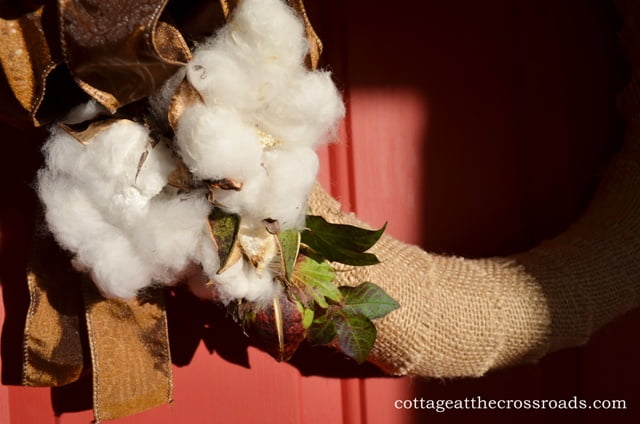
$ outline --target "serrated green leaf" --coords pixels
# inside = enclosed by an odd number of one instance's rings
[[[349,225],[330,223],[320,216],[308,215],[306,218],[305,229],[302,233],[302,242],[317,253],[329,260],[357,266],[370,265],[379,263],[376,255],[364,252],[374,245],[381,236],[386,228],[386,224],[378,230],[369,230]]]
[[[323,345],[328,344],[335,338],[337,331],[335,323],[329,316],[325,314],[313,320],[308,333],[308,339],[311,344],[318,345]]]
[[[239,216],[234,214],[229,214],[218,208],[214,208],[208,218],[208,223],[211,237],[216,247],[220,261],[220,268],[218,273],[222,272],[234,263],[241,258],[241,252],[237,240],[237,236],[239,228],[240,220]]]
[[[284,268],[286,280],[289,280],[290,278],[299,253],[300,243],[300,232],[293,230],[287,230],[281,232],[277,235],[280,249],[281,259]]]
[[[342,298],[340,291],[332,282],[335,278],[335,272],[328,262],[318,262],[308,257],[302,257],[297,262],[291,275],[291,283],[298,287],[313,297],[314,301],[322,308],[328,308],[327,298],[335,302],[340,302]]]
[[[336,314],[334,320],[337,332],[335,340],[338,348],[348,356],[360,363],[364,362],[367,358],[375,341],[377,333],[375,326],[369,319],[364,316],[358,314],[352,315],[343,310],[343,314]]]
[[[371,282],[366,282],[355,287],[343,286],[338,288],[343,295],[342,310],[346,313],[352,315],[360,314],[370,319],[374,319],[383,317],[394,310],[400,307],[399,303],[385,292],[382,288]]]

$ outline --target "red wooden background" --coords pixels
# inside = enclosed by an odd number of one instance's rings
[[[311,18],[325,44],[324,62],[332,69],[344,93],[349,111],[338,143],[322,150],[322,182],[344,205],[375,226],[389,220],[388,233],[431,250],[471,256],[506,254],[520,250],[562,230],[581,210],[601,166],[621,138],[621,123],[615,113],[615,92],[623,86],[627,71],[615,41],[619,21],[612,6],[604,1],[505,0],[436,2],[415,0],[394,3],[359,0],[307,0]],[[554,422],[559,419],[569,423],[636,422],[640,417],[639,365],[640,345],[635,341],[640,315],[637,311],[602,329],[585,347],[552,354],[537,364],[493,372],[483,378],[442,381],[405,378],[356,378],[373,373],[370,368],[359,369],[322,352],[306,351],[291,364],[278,364],[266,355],[243,344],[238,332],[209,307],[179,292],[169,301],[176,402],[126,419],[117,423],[393,423],[446,423],[485,418],[497,422]],[[28,167],[6,154],[2,159],[2,281],[6,309],[22,296],[17,288],[27,246],[18,240],[27,232],[30,213],[17,208],[31,202]],[[72,412],[86,406],[91,395],[86,384],[57,390],[0,386],[0,423],[88,423],[92,417],[89,411]],[[441,413],[394,409],[395,399],[458,399],[481,396],[485,399],[571,399],[574,395],[584,399],[624,399],[627,411],[469,411]],[[11,339],[6,328],[3,337],[3,367],[16,365],[7,360]],[[17,152],[33,158],[33,147],[12,147]]]

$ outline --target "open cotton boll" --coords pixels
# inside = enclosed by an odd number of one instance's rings
[[[40,196],[46,207],[45,216],[50,229],[60,245],[75,254],[74,265],[78,269],[90,272],[99,289],[107,296],[129,298],[133,296],[137,290],[147,285],[151,269],[136,253],[131,244],[122,231],[106,222],[103,215],[91,202],[85,192],[78,189],[68,177],[50,178],[50,175],[41,173],[38,186]]]
[[[292,74],[296,69],[273,60],[263,63],[250,51],[244,55],[238,54],[237,49],[232,39],[226,38],[224,31],[221,36],[212,43],[210,48],[204,47],[199,48],[194,54],[194,58],[187,67],[187,74],[189,81],[202,96],[206,104],[212,107],[217,106],[229,107],[245,114],[251,114],[260,108],[262,104],[270,101],[280,93]]]
[[[263,303],[271,301],[275,296],[279,294],[281,287],[273,278],[270,272],[265,270],[262,275],[258,275],[252,265],[244,260],[240,260],[223,273],[213,276],[209,276],[215,283],[215,289],[219,294],[222,302],[227,303],[235,299],[244,299],[251,302]]]
[[[228,27],[230,31],[229,37],[235,42],[235,49],[243,54],[251,54],[262,62],[278,62],[287,68],[303,62],[308,50],[308,43],[305,36],[303,23],[294,11],[282,0],[243,0],[235,10]]]
[[[132,240],[138,248],[154,266],[153,279],[159,282],[169,283],[198,256],[197,250],[200,238],[209,238],[206,222],[211,206],[203,196],[183,198],[161,194],[150,201],[148,212],[132,231]]]
[[[212,107],[219,106],[233,107],[237,110],[255,110],[258,106],[256,90],[251,88],[256,84],[247,69],[251,64],[239,61],[230,54],[230,49],[224,49],[217,46],[221,43],[212,44],[211,48],[201,47],[194,52],[194,57],[187,67],[187,76],[189,81],[203,98],[206,104]]]
[[[318,157],[313,150],[306,148],[301,148],[289,150],[277,149],[264,151],[262,161],[263,171],[246,183],[239,192],[216,190],[216,199],[224,210],[241,215],[245,220],[259,226],[261,221],[268,218],[278,220],[281,229],[290,229],[299,228],[304,224],[305,207],[309,193],[313,186],[319,167]]]
[[[244,181],[252,175],[259,171],[262,149],[255,129],[243,123],[235,111],[218,107],[214,108],[209,108],[203,105],[196,105],[185,110],[179,122],[176,137],[176,142],[180,153],[189,170],[198,178],[212,180],[230,178]]]
[[[319,159],[313,150],[305,148],[298,149],[270,151],[264,152],[263,161],[268,170],[269,182],[269,193],[263,200],[263,212],[267,217],[278,220],[282,229],[299,229],[304,223],[308,195],[313,187],[319,168]]]
[[[142,288],[155,283],[171,284],[198,255],[199,239],[206,237],[206,219],[211,207],[203,196],[179,198],[162,191],[174,166],[171,153],[166,146],[159,144],[151,148],[146,130],[142,125],[123,120],[116,121],[96,134],[87,144],[83,145],[63,131],[56,131],[44,147],[46,167],[38,172],[38,193],[45,206],[45,216],[49,227],[58,242],[75,255],[74,264],[77,268],[89,272],[100,291],[107,297],[131,298]],[[146,160],[140,162],[146,150]]]
[[[189,80],[202,96],[208,105],[223,105],[250,114],[257,110],[263,104],[272,100],[279,95],[290,79],[295,78],[293,74],[302,72],[304,59],[308,49],[308,44],[301,21],[293,10],[280,0],[245,0],[238,5],[233,14],[228,25],[221,30],[211,42],[203,45],[194,52],[194,57],[186,69]]]
[[[345,108],[340,95],[328,72],[315,71],[302,74],[299,78],[292,79],[282,94],[277,96],[255,116],[261,128],[290,146],[302,146],[314,148],[323,143],[335,138],[337,125],[345,114]]]
[[[86,240],[85,244],[80,247],[74,261],[74,265],[81,270],[89,271],[92,279],[102,294],[106,296],[127,299],[133,298],[139,290],[151,284],[150,278],[153,271],[153,265],[140,256],[126,235],[113,228],[105,227],[103,231],[92,235],[96,237],[93,242]]]
[[[78,158],[85,152],[86,148],[73,137],[64,130],[55,128],[49,139],[43,146],[42,150],[47,166],[49,174],[71,173],[78,164]]]

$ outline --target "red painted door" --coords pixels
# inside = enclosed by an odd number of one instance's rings
[[[324,62],[333,70],[347,101],[348,115],[341,132],[340,142],[322,150],[322,183],[351,210],[375,226],[389,220],[389,233],[405,241],[419,244],[430,250],[472,256],[507,254],[527,247],[562,230],[579,213],[591,188],[599,166],[621,137],[621,124],[614,112],[615,94],[626,78],[614,35],[618,22],[613,6],[600,1],[572,2],[510,0],[437,2],[414,0],[399,2],[308,0],[311,17],[325,44]],[[175,388],[174,403],[117,422],[122,423],[416,423],[421,422],[448,423],[487,418],[494,422],[567,422],[571,423],[638,422],[640,368],[636,363],[640,346],[634,339],[640,316],[635,312],[604,328],[585,347],[552,354],[537,364],[494,372],[482,378],[439,381],[405,378],[343,378],[369,372],[313,352],[306,352],[292,364],[280,364],[253,348],[246,348],[236,330],[208,306],[180,293],[169,301]],[[89,411],[72,412],[91,400],[86,384],[71,388],[53,390],[0,386],[0,423],[88,423],[92,417]],[[622,399],[628,404],[626,411],[458,411],[442,412],[395,409],[394,400],[413,399],[456,400],[480,396],[484,399]],[[2,235],[2,280],[5,306],[20,296],[15,286],[26,249],[15,245],[28,217],[3,200]],[[15,162],[4,157],[3,183],[29,180],[26,172],[8,172]],[[30,187],[13,185],[2,196],[23,199]],[[330,376],[305,376],[301,373],[334,374]]]

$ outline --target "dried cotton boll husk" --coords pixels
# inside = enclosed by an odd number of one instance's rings
[[[259,123],[260,127],[280,140],[287,146],[302,146],[315,148],[319,145],[335,138],[338,122],[344,118],[345,108],[340,94],[332,80],[329,72],[316,71],[302,73],[298,78],[291,79],[284,93],[276,97],[262,110],[258,114],[256,118]]]
[[[195,176],[201,179],[216,180],[226,178],[243,181],[260,171],[260,159],[262,152],[262,148],[255,130],[241,121],[240,117],[232,110],[217,107],[209,108],[203,105],[197,105],[186,109],[179,121],[176,137],[178,149],[186,165]]]
[[[245,222],[241,222],[237,237],[244,255],[255,268],[258,275],[262,275],[267,266],[270,264],[278,252],[274,235],[268,232],[264,225],[249,225]]]

